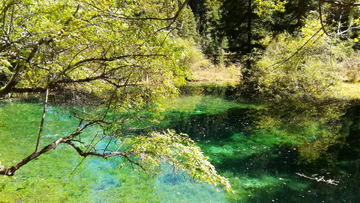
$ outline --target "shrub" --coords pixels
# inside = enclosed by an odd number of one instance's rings
[[[343,79],[346,81],[356,83],[360,78],[360,52],[358,51],[355,55],[346,61],[342,67],[342,69]]]
[[[188,67],[189,67],[191,71],[193,71],[197,70],[211,66],[211,61],[208,59],[206,57],[202,52],[200,48],[192,40],[184,39],[180,39],[180,38],[176,40],[178,44],[179,44],[183,47],[185,51],[184,64]]]
[[[305,21],[305,26],[298,31],[294,36],[287,33],[280,34],[276,38],[272,40],[260,59],[249,72],[250,75],[248,83],[263,96],[273,98],[317,98],[329,95],[334,91],[334,87],[340,82],[342,78],[340,73],[341,63],[352,53],[351,42],[345,41],[341,41],[335,37],[330,37],[325,34],[321,28],[321,24],[314,13],[313,16]]]

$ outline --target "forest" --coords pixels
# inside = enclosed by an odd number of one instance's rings
[[[181,197],[186,202],[263,202],[267,201],[300,202],[297,198],[307,196],[302,201],[353,201],[357,190],[336,197],[334,191],[342,194],[341,188],[356,188],[357,183],[350,177],[360,160],[356,134],[360,131],[359,105],[360,95],[360,45],[360,2],[356,0],[294,0],[142,0],[0,0],[0,202],[119,202],[171,202],[179,198],[175,196],[194,190],[194,197],[187,195]],[[35,196],[40,191],[46,191],[47,195]],[[190,199],[203,196],[203,200]],[[325,170],[325,165],[334,167]]]

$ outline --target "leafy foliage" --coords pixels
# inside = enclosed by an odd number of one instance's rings
[[[194,14],[189,6],[187,6],[184,10],[182,14],[179,18],[179,25],[177,25],[177,30],[174,30],[173,34],[174,33],[181,37],[182,39],[186,39],[192,41],[199,41],[199,35],[197,31],[197,27],[196,22],[194,15]]]
[[[298,158],[299,162],[309,163],[314,161],[327,153],[327,149],[331,146],[342,142],[347,135],[340,132],[341,127],[341,118],[344,114],[345,103],[342,101],[330,100],[326,99],[306,100],[284,99],[266,104],[263,108],[253,109],[249,112],[254,124],[248,129],[255,130],[257,136],[262,137],[269,134],[272,137],[276,137],[279,145],[283,145],[290,148],[294,148],[298,150],[300,156]]]
[[[128,162],[148,170],[153,169],[148,164],[159,165],[160,157],[169,159],[177,169],[188,171],[193,178],[206,181],[214,185],[223,184],[227,190],[232,191],[226,179],[217,175],[212,165],[208,162],[193,142],[172,133],[163,134],[153,133],[148,137],[140,136],[129,132],[130,125],[138,123],[140,127],[144,120],[153,120],[143,117],[147,113],[158,114],[161,110],[157,105],[158,99],[176,95],[177,91],[174,84],[183,84],[188,71],[182,62],[185,55],[184,49],[171,38],[171,32],[187,2],[178,2],[177,6],[171,1],[160,2],[155,0],[138,1],[116,0],[109,1],[87,0],[53,1],[7,0],[0,3],[0,75],[6,78],[5,83],[0,84],[0,94],[30,92],[46,92],[42,119],[38,136],[38,143],[34,152],[14,165],[0,168],[0,175],[13,176],[18,169],[36,158],[61,144],[69,145],[82,157],[95,156],[107,159],[114,156],[122,157]],[[78,124],[72,127],[62,135],[38,150],[41,138],[49,92],[56,97],[59,92],[72,93],[71,100],[77,100],[76,105],[71,109],[72,115],[79,120]],[[125,143],[127,148],[120,152],[112,145],[116,139]],[[150,152],[144,157],[146,161],[142,162],[143,152]],[[99,143],[102,139],[108,142],[105,146]],[[98,145],[92,142],[99,138]],[[67,100],[65,93],[61,98]]]
[[[342,73],[344,76],[344,80],[347,81],[355,83],[359,80],[360,76],[360,64],[359,53],[358,51],[355,55],[347,59],[343,66],[342,67]]]
[[[201,45],[204,52],[209,58],[212,58],[215,64],[223,64],[224,60],[223,55],[224,57],[224,50],[227,46],[227,41],[220,33],[218,28],[221,24],[220,19],[221,19],[220,2],[214,3],[214,1],[206,0],[205,2],[206,10],[204,16],[205,21],[202,25],[201,33],[202,39]]]
[[[162,6],[164,11],[168,11],[172,6],[165,3],[156,4],[151,1],[143,1],[139,3],[129,3],[125,1],[86,1],[41,1],[34,3],[30,1],[5,1],[2,6],[3,13],[0,26],[4,29],[0,31],[2,45],[0,52],[1,61],[6,61],[12,65],[8,68],[14,78],[1,88],[3,94],[10,91],[14,92],[18,89],[31,88],[43,89],[50,88],[57,88],[65,84],[70,84],[88,91],[97,92],[116,87],[129,86],[145,81],[155,84],[165,84],[169,86],[174,75],[180,76],[185,69],[174,61],[180,57],[182,49],[168,38],[168,20],[160,20],[168,17],[172,13],[160,12]],[[3,72],[7,70],[2,68]]]
[[[289,98],[292,97],[296,98],[311,97],[318,98],[324,96],[329,96],[333,90],[332,88],[339,84],[341,80],[340,69],[340,65],[343,60],[352,53],[351,42],[343,42],[325,35],[321,27],[319,20],[315,16],[306,20],[305,27],[301,28],[295,36],[286,33],[279,35],[271,42],[263,55],[254,68],[250,70],[251,76],[250,81],[259,92],[266,96],[282,98],[281,97]]]
[[[225,190],[229,192],[233,192],[227,179],[217,174],[214,166],[208,161],[208,157],[204,156],[199,147],[185,134],[176,134],[171,131],[164,133],[152,133],[148,136],[139,136],[132,139],[127,139],[124,143],[125,149],[128,144],[132,148],[129,150],[135,153],[133,154],[139,157],[139,161],[145,169],[150,169],[154,170],[154,167],[160,167],[163,161],[164,161],[170,164],[176,169],[184,171],[192,178],[196,181],[204,181],[216,186],[220,184],[223,185]]]
[[[254,11],[257,15],[262,16],[266,15],[264,14],[270,14],[267,12],[279,11],[284,12],[285,10],[285,6],[288,2],[289,1],[285,1],[275,0],[277,1],[269,0],[256,0],[254,1],[257,6],[255,11]]]
[[[206,58],[199,46],[197,46],[195,42],[191,40],[177,39],[177,41],[180,45],[184,47],[184,51],[186,52],[186,56],[184,58],[184,63],[191,71],[195,71],[200,69],[209,67],[211,64],[210,60]]]

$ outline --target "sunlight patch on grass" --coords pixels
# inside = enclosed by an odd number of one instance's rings
[[[339,92],[335,92],[333,96],[334,98],[338,99],[355,100],[360,100],[360,83],[342,83],[341,85],[341,89]]]
[[[192,76],[194,81],[211,81],[215,82],[216,81],[220,81],[239,84],[238,83],[240,82],[241,74],[241,66],[238,64],[234,65],[230,65],[229,67],[221,66],[211,66],[207,68],[192,70]]]

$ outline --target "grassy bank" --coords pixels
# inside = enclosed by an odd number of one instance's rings
[[[235,64],[227,67],[225,66],[216,66],[212,65],[208,67],[204,68],[200,68],[193,70],[192,71],[192,80],[198,82],[209,82],[224,83],[237,84],[240,82],[241,78],[241,65],[239,64]]]

